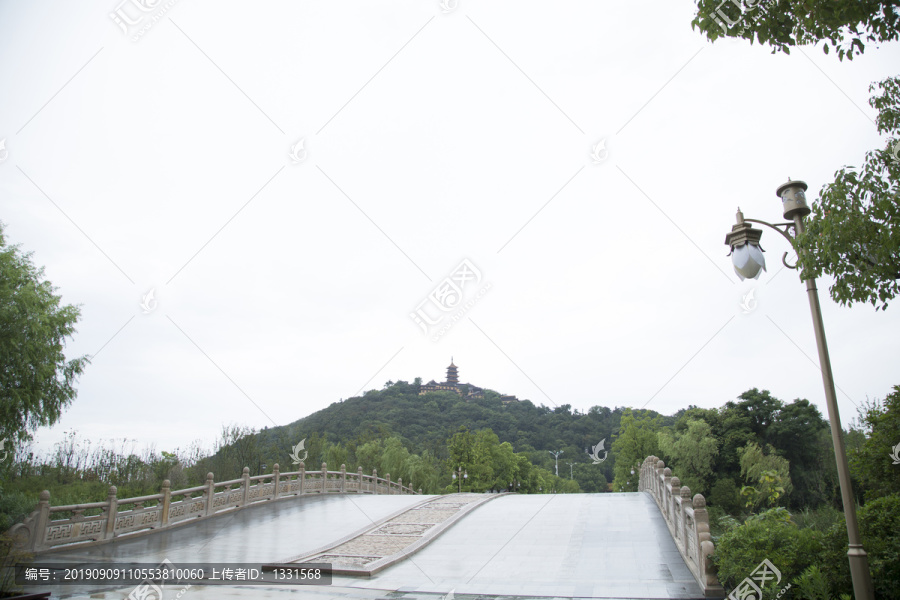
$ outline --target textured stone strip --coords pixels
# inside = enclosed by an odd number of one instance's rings
[[[296,563],[331,563],[333,567],[332,574],[368,577],[410,556],[431,542],[471,511],[485,503],[504,494],[482,494],[465,493],[442,496],[423,502],[382,519],[361,530],[314,551],[282,560],[277,564]],[[263,565],[264,570],[274,565]]]

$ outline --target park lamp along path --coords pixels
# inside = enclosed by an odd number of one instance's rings
[[[848,556],[855,600],[874,600],[873,587],[866,553],[861,543],[854,500],[852,492],[847,456],[844,444],[832,370],[825,335],[821,309],[815,278],[805,279],[816,340],[834,449],[849,543]],[[790,222],[773,224],[755,219],[745,219],[739,207],[737,213],[737,222],[726,236],[725,244],[731,248],[731,256],[735,271],[741,280],[758,278],[766,266],[760,243],[762,231],[747,224],[752,222],[771,228],[787,239],[799,256],[800,251],[795,242],[796,236],[803,233],[805,225],[803,220],[811,211],[807,204],[805,193],[808,187],[804,181],[792,181],[788,178],[788,182],[778,187],[775,194],[782,200],[783,216]],[[788,264],[786,251],[782,257],[782,264],[791,269],[798,269],[798,264]]]

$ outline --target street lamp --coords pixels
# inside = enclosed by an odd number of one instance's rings
[[[554,455],[556,460],[555,467],[555,474],[558,478],[558,456],[564,452],[561,450],[557,452],[551,451],[547,451]]]
[[[841,492],[849,543],[848,555],[855,600],[873,600],[873,590],[867,556],[860,539],[847,459],[842,433],[833,377],[815,279],[809,278],[806,283],[820,363]],[[745,219],[739,208],[737,214],[737,223],[726,237],[725,243],[730,246],[735,271],[741,279],[758,278],[761,270],[765,270],[765,263],[759,241],[763,231],[751,227],[748,222],[757,223],[773,229],[786,238],[793,248],[799,253],[795,243],[796,236],[804,232],[804,217],[811,213],[806,201],[805,192],[808,187],[804,181],[789,181],[778,187],[776,193],[782,200],[784,218],[793,222],[773,224],[755,219]],[[782,257],[782,262],[787,268],[796,269],[797,265],[788,265],[786,251]]]
[[[464,473],[461,465],[457,470],[457,471],[452,473],[452,478],[458,482],[458,489],[461,494],[461,488],[462,480],[468,478],[467,469]]]

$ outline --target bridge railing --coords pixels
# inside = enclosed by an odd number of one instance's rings
[[[709,520],[704,496],[698,493],[692,497],[690,488],[681,485],[678,477],[672,477],[670,469],[657,456],[649,456],[643,462],[640,473],[639,490],[649,493],[656,501],[678,549],[695,578],[707,597],[725,597],[724,589],[718,581],[716,570],[709,557],[714,553],[715,548],[710,535]]]
[[[272,473],[251,477],[246,466],[241,478],[215,483],[213,473],[208,473],[205,485],[171,491],[169,479],[164,481],[160,493],[130,498],[117,498],[117,487],[110,486],[107,500],[77,505],[51,506],[49,490],[41,492],[38,506],[25,520],[9,529],[16,548],[31,553],[46,552],[76,544],[80,546],[108,542],[121,536],[158,531],[268,501],[275,501],[308,494],[421,494],[421,488],[416,492],[409,486],[404,486],[401,478],[392,483],[390,473],[381,479],[374,469],[372,475],[363,474],[362,469],[348,473],[343,464],[340,471],[328,471],[325,462],[319,471],[307,471],[301,461],[299,471],[281,473],[278,464],[274,465]]]

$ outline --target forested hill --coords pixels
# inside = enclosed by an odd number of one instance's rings
[[[554,460],[548,451],[564,451],[560,457],[560,476],[565,464],[591,462],[585,450],[605,439],[605,450],[610,449],[624,409],[595,406],[586,412],[573,411],[570,404],[548,407],[525,400],[502,405],[499,393],[485,389],[485,398],[465,400],[453,392],[432,392],[419,396],[419,384],[400,381],[387,383],[384,389],[367,391],[363,396],[346,399],[288,425],[264,430],[258,434],[263,456],[277,447],[285,459],[292,446],[304,438],[309,452],[308,464],[317,466],[327,453],[327,446],[340,443],[353,455],[355,448],[369,441],[398,436],[411,453],[420,454],[426,451],[440,461],[448,457],[448,439],[462,426],[475,430],[490,428],[502,442],[510,442],[516,452],[527,452],[534,464],[550,468]],[[613,461],[608,459],[600,469],[611,481]],[[635,411],[635,416],[658,416],[655,411]],[[660,416],[662,426],[674,423],[674,417]]]

